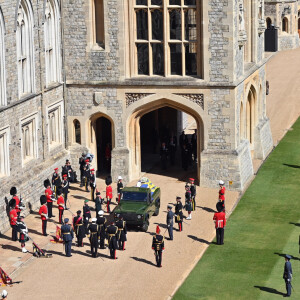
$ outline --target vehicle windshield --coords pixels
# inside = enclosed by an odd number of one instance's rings
[[[122,198],[120,198],[124,201],[131,201],[146,202],[147,200],[147,193],[135,192],[129,192],[124,191],[123,193],[122,191]]]

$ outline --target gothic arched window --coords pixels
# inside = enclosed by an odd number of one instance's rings
[[[288,20],[285,16],[282,21],[282,30],[283,32],[287,32],[288,34]]]
[[[95,43],[104,48],[105,44],[104,29],[104,13],[103,0],[94,0],[94,16],[95,20],[94,25],[95,39]]]

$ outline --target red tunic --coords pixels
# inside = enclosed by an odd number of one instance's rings
[[[12,225],[16,225],[17,219],[17,211],[16,209],[12,209],[10,212],[10,224]]]
[[[219,200],[224,201],[225,201],[225,192],[226,190],[224,186],[221,188],[220,187],[219,194]]]
[[[17,195],[16,194],[13,198],[13,200],[14,198],[16,203],[15,208],[17,212],[21,212],[20,208],[19,210],[19,205],[20,201]]]
[[[106,187],[106,198],[112,199],[113,195],[112,194],[112,188],[110,185]]]
[[[48,215],[46,214],[48,214],[48,210],[46,205],[45,204],[41,206],[39,210],[39,214],[41,215],[41,219],[44,220],[48,219],[43,215],[42,214]]]
[[[215,220],[215,228],[224,228],[226,225],[226,220],[225,213],[223,212],[218,212],[214,214],[213,220]]]
[[[57,200],[58,209],[61,210],[65,209],[64,208],[64,203],[65,205],[63,196],[59,196]]]
[[[47,202],[53,202],[51,198],[51,197],[53,193],[51,189],[52,188],[49,188],[45,190],[45,194],[47,199]]]

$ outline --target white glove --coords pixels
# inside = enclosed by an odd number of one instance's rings
[[[88,217],[86,217],[86,220],[88,220]]]

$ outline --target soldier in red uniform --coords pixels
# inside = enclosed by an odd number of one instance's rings
[[[56,216],[52,215],[52,209],[54,198],[55,200],[49,179],[47,179],[44,181],[45,193],[47,203],[48,213],[48,218],[51,218]]]
[[[58,187],[57,192],[58,197],[57,202],[59,213],[59,223],[62,224],[63,224],[63,220],[62,220],[65,207],[65,203],[64,199],[62,195],[62,188],[60,187]]]
[[[42,195],[40,198],[41,208],[40,206],[39,213],[41,217],[42,223],[42,232],[44,236],[47,236],[46,230],[47,228],[48,210],[46,204],[47,199],[45,195]]]
[[[106,193],[107,207],[107,213],[110,213],[111,212],[110,209],[111,200],[113,196],[112,193],[112,188],[111,186],[112,180],[111,176],[108,176],[106,179],[106,185],[107,185],[106,189]]]
[[[18,216],[19,216],[21,211],[20,206],[20,200],[18,196],[17,195],[17,189],[16,187],[12,187],[10,190],[10,195],[14,197],[11,198],[15,200],[15,208]]]
[[[12,199],[10,202],[10,211],[9,215],[10,219],[10,224],[12,228],[12,241],[17,241],[18,239],[17,232],[18,234],[17,227],[17,217],[18,219],[17,211],[15,207],[16,206],[16,202],[15,199]]]
[[[218,245],[223,245],[224,243],[224,229],[226,225],[226,219],[225,212],[223,212],[223,209],[222,202],[218,202],[216,206],[218,212],[215,213],[213,219],[215,223],[216,232],[217,242]]]
[[[219,183],[220,188],[219,193],[219,200],[222,204],[223,208],[224,211],[225,209],[225,193],[226,189],[224,185],[224,181],[220,180]]]

